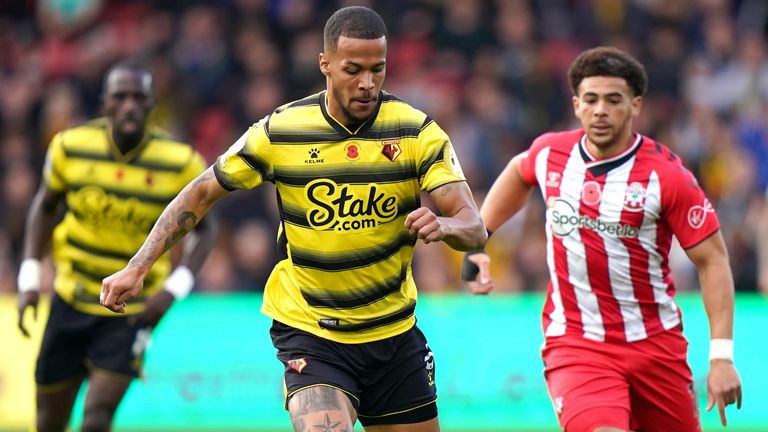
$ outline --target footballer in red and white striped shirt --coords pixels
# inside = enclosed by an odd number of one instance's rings
[[[675,288],[667,260],[674,235],[697,269],[712,336],[708,385],[708,410],[717,405],[724,425],[726,405],[741,403],[741,382],[733,363],[733,281],[716,213],[693,176],[667,147],[632,130],[632,121],[639,113],[648,82],[644,67],[633,58],[616,48],[599,47],[580,53],[569,70],[574,112],[582,127],[577,130],[544,134],[534,141],[529,150],[513,158],[491,188],[480,211],[489,233],[495,231],[523,207],[534,185],[539,187],[546,205],[547,261],[551,278],[543,313],[544,344],[542,352],[548,389],[561,425],[567,432],[607,432],[637,430],[701,431],[693,382],[687,359],[687,340],[682,336],[681,314],[674,300]],[[463,275],[475,293],[487,293],[494,287],[489,272],[489,256],[472,251],[465,256]]]

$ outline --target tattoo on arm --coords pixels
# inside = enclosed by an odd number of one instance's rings
[[[190,209],[200,207],[195,198],[195,189],[213,178],[212,170],[208,169],[190,183],[171,203],[161,215],[143,245],[133,259],[129,261],[128,267],[143,266],[150,266],[164,253],[168,250],[180,239],[195,227],[198,221],[198,215]]]
[[[168,250],[177,241],[194,228],[197,223],[197,217],[192,211],[183,211],[176,217],[177,227],[165,241],[164,246],[164,251]]]
[[[439,195],[441,196],[445,196],[449,194],[453,188],[451,184],[447,184],[439,188]]]

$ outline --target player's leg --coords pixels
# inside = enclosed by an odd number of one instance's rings
[[[88,381],[89,381],[85,404],[82,426],[82,432],[95,432],[110,431],[113,418],[118,406],[124,395],[131,381],[123,376],[118,376],[100,371],[94,369],[89,376]]]
[[[578,338],[561,337],[556,340],[548,340],[542,354],[545,364],[545,375],[550,396],[561,427],[567,432],[603,432],[628,431],[630,427],[630,412],[629,385],[620,364],[606,351],[610,348],[604,343]]]
[[[140,374],[145,349],[150,339],[150,328],[134,323],[130,317],[118,316],[114,317],[94,317],[95,323],[92,329],[86,356],[86,362],[90,370],[88,381],[89,381],[83,416],[82,431],[91,432],[111,430],[114,416],[119,405],[132,380]]]
[[[364,430],[367,432],[437,432],[440,430],[438,418],[434,418],[423,422],[410,424],[388,425],[382,425],[366,426]]]
[[[439,432],[439,427],[435,379],[436,365],[434,355],[419,327],[415,326],[406,332],[388,339],[372,343],[367,347],[368,357],[375,360],[363,382],[362,398],[358,413],[358,417],[366,432]]]
[[[352,431],[357,417],[356,409],[359,404],[359,389],[354,368],[349,365],[359,360],[348,346],[324,339],[278,322],[274,320],[270,333],[278,358],[284,365],[284,381],[286,397],[286,408],[289,412],[294,430],[298,432],[323,430],[334,431]]]
[[[340,390],[324,385],[317,385],[300,390],[292,395],[288,404],[288,408],[292,423],[295,432],[306,432],[319,430],[328,431],[345,431],[352,432],[356,418],[356,411],[348,396]]]
[[[90,318],[76,311],[56,294],[51,299],[51,306],[38,357],[35,372],[37,409],[36,418],[37,430],[41,432],[64,431],[68,424],[76,397],[87,372],[84,363],[86,344],[85,334],[90,323]]]
[[[687,341],[679,330],[672,330],[652,337],[648,340],[637,343],[638,355],[634,357],[640,361],[630,379],[631,388],[630,392],[632,415],[637,421],[639,431],[650,432],[672,430],[682,432],[700,432],[698,405],[691,371],[686,359],[687,355]]]
[[[69,422],[73,405],[83,380],[83,378],[77,378],[68,381],[49,386],[38,386],[36,397],[37,408],[36,421],[36,427],[38,432],[63,432],[66,428]]]

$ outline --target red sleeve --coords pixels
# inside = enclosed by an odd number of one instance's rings
[[[520,173],[524,181],[530,185],[534,186],[537,185],[536,168],[536,159],[539,153],[550,144],[548,138],[551,134],[544,134],[535,139],[528,150],[521,154],[522,159],[521,162]]]
[[[681,164],[675,164],[669,171],[660,175],[662,202],[662,211],[665,219],[670,226],[673,233],[677,238],[682,248],[686,249],[694,246],[707,238],[719,229],[719,222],[713,207],[701,189],[694,175]]]

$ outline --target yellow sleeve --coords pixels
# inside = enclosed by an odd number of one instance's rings
[[[432,120],[428,119],[426,125],[422,127],[419,137],[419,179],[422,190],[429,192],[448,183],[466,180],[449,138],[447,134]]]
[[[43,171],[43,180],[48,188],[56,192],[64,192],[67,188],[67,183],[64,175],[66,164],[66,156],[63,145],[63,132],[60,132],[53,137],[47,151]]]
[[[253,189],[265,181],[273,181],[273,167],[270,161],[271,148],[270,141],[266,128],[268,117],[266,117],[249,128],[225,153],[218,157],[214,167],[214,172],[222,187],[230,191],[238,189]]]

